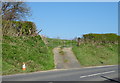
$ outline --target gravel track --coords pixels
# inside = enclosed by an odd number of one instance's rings
[[[55,68],[58,69],[67,69],[76,68],[80,68],[81,67],[79,62],[77,60],[75,56],[72,51],[72,47],[67,48],[63,48],[57,47],[53,49],[54,57]],[[61,54],[61,52],[62,52],[62,53]]]

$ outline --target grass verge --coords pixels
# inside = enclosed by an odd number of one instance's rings
[[[23,37],[15,37],[7,36],[3,36],[2,49],[2,66],[3,64],[2,69],[3,70],[2,73],[3,75],[10,74],[23,73],[39,71],[45,70],[49,70],[54,68],[54,60],[53,56],[54,57],[51,49],[47,48],[47,47],[42,40],[40,36],[32,37],[25,36]],[[26,64],[26,71],[22,71],[22,63],[25,62]]]
[[[79,47],[77,46],[73,46],[73,47],[72,49],[78,60],[82,66],[91,66],[106,65],[113,65],[118,64],[118,45],[116,44],[96,44],[86,43],[82,43]]]

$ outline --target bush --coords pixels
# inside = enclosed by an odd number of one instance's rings
[[[99,43],[114,43],[118,42],[118,35],[112,33],[106,34],[94,34],[90,33],[92,34],[87,34],[83,35],[84,40],[87,41],[91,41]]]
[[[16,36],[28,35],[32,35],[36,33],[36,27],[34,23],[33,22],[25,21],[9,21],[3,20],[2,23],[2,29],[3,35]]]

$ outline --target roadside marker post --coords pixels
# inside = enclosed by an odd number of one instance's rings
[[[24,62],[23,61],[22,70],[25,71],[26,70],[26,66]]]

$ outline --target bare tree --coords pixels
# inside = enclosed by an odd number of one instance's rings
[[[2,2],[2,19],[5,20],[12,20],[10,21],[14,20],[12,21],[17,20],[22,20],[26,17],[30,15],[30,9],[25,2]]]

